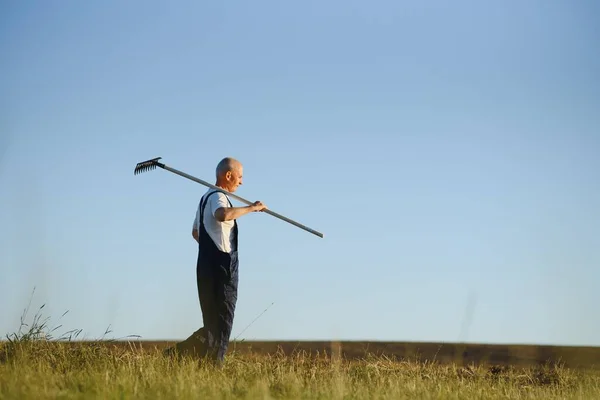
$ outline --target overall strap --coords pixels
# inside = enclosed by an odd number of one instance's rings
[[[200,221],[199,232],[205,230],[203,221],[205,208],[208,202],[208,197],[220,191],[215,191],[206,195],[204,199],[201,199],[200,206]],[[237,221],[234,220],[233,236],[232,241],[232,251],[237,251],[238,245],[238,237],[237,239],[238,232]],[[232,203],[226,195],[226,197],[230,206],[233,207]],[[202,233],[200,233],[200,237],[203,237]]]
[[[204,210],[208,202],[208,198],[212,195],[219,192],[220,191],[214,191],[206,195],[202,200],[201,198],[200,207],[200,227],[204,226],[203,225]],[[229,198],[227,198],[230,205],[231,207],[232,205],[230,201]]]

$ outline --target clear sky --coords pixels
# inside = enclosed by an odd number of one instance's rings
[[[183,339],[202,324],[195,282],[196,245],[190,233],[198,202],[206,187],[161,169],[134,176],[135,163],[160,156],[166,164],[212,183],[216,163],[228,155],[244,162],[244,184],[237,193],[324,233],[324,240],[263,213],[240,218],[240,289],[232,337],[240,339],[305,339],[450,341],[600,345],[600,58],[597,2],[539,1],[321,1],[271,2],[87,2],[71,1],[4,2],[0,8],[0,335],[14,332],[35,286],[31,316],[42,303],[52,326],[63,324],[56,334],[78,328],[88,338],[134,335],[147,339]],[[238,337],[242,330],[270,305],[269,309]]]

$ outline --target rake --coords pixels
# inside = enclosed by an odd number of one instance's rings
[[[253,202],[232,193],[203,180],[168,166],[158,161],[161,157],[156,158],[141,162],[137,164],[134,170],[134,175],[136,175],[148,171],[153,170],[157,167],[161,168],[201,184],[226,194],[231,197],[239,201],[248,205],[252,205]],[[284,221],[322,238],[325,236],[323,234],[282,215],[268,209],[262,211]]]

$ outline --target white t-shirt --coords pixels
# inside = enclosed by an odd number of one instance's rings
[[[221,192],[219,192],[210,196],[204,210],[203,220],[205,229],[219,250],[229,253],[231,250],[232,243],[231,242],[233,238],[231,234],[234,226],[234,220],[220,222],[215,217],[216,210],[222,207],[231,207],[227,195]],[[194,229],[200,231],[200,204],[202,200],[199,204],[194,221]],[[215,190],[211,188],[207,191],[203,197],[203,199]]]

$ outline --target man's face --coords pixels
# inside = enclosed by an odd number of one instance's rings
[[[226,173],[227,190],[232,193],[236,191],[239,186],[242,185],[243,171],[243,167],[240,165],[235,167],[231,170]]]

